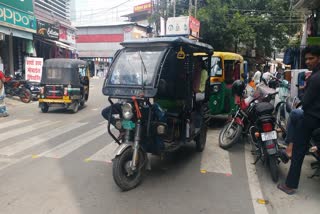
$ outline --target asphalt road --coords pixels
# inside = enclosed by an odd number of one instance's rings
[[[143,182],[139,187],[128,192],[121,192],[113,181],[111,160],[116,146],[106,132],[106,123],[100,115],[101,110],[108,104],[107,98],[101,94],[102,80],[92,79],[91,83],[89,103],[76,114],[60,109],[51,110],[45,114],[40,111],[36,102],[24,104],[15,99],[6,99],[10,117],[0,119],[0,213],[24,213],[41,214],[45,213],[92,214],[108,213],[113,214],[164,214],[168,213],[181,214],[244,213],[248,214],[281,213],[317,213],[319,209],[319,201],[320,183],[318,178],[312,179],[306,178],[312,173],[309,163],[313,160],[307,157],[301,181],[301,188],[295,196],[288,196],[277,190],[265,166],[259,163],[254,167],[249,145],[244,142],[227,151],[218,148],[218,134],[224,120],[218,118],[209,131],[206,148],[203,153],[196,153],[193,145],[189,145],[162,160],[157,157],[152,157],[151,170],[147,172]],[[281,165],[282,181],[285,177],[288,166]]]

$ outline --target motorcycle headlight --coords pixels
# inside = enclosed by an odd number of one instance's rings
[[[132,119],[133,115],[133,108],[131,104],[130,103],[126,103],[122,105],[122,114],[124,119],[128,120]]]

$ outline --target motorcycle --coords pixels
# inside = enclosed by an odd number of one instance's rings
[[[245,86],[242,81],[238,80],[232,86],[233,93],[239,97],[237,104],[239,107],[231,122],[227,123],[220,133],[219,138],[219,145],[223,148],[230,148],[234,143],[239,141],[241,137],[241,133],[249,134],[251,144],[253,148],[253,153],[256,157],[255,164],[260,160],[268,164],[273,182],[277,182],[279,177],[278,166],[281,161],[286,163],[288,160],[281,149],[279,147],[277,139],[276,122],[273,115],[274,107],[270,102],[278,92],[276,92],[265,94],[265,90],[259,90],[259,85],[257,88],[258,93],[255,93],[255,98],[252,98],[245,100],[244,95]],[[229,138],[229,142],[224,142]]]
[[[17,80],[10,76],[5,76],[6,80],[4,84],[5,86],[5,94],[8,96],[18,96],[22,102],[27,103],[28,103],[31,101],[32,97],[32,92],[26,87],[27,83],[27,81],[23,80]]]

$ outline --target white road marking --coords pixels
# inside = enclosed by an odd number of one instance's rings
[[[261,188],[258,177],[256,172],[255,165],[251,164],[254,162],[253,157],[250,151],[250,145],[246,143],[245,148],[245,157],[246,167],[248,178],[248,182],[251,195],[251,199],[253,204],[254,210],[256,214],[268,214],[268,212],[267,208],[265,204],[260,204],[256,201],[259,199],[263,199],[263,196]]]
[[[33,131],[44,127],[53,123],[49,121],[42,121],[44,122],[40,122],[32,124],[31,124],[27,126],[15,129],[13,129],[10,131],[2,132],[0,135],[0,142],[4,142],[8,139],[11,138],[28,133]]]
[[[10,156],[16,154],[32,147],[36,145],[40,144],[56,137],[63,134],[87,124],[88,123],[71,123],[73,124],[68,124],[49,131],[22,141],[17,142],[8,146],[4,147],[0,149],[0,154],[3,155]]]
[[[102,125],[82,134],[63,143],[49,150],[38,155],[40,157],[61,158],[65,156],[79,148],[84,145],[105,134],[106,134],[106,129],[104,125]]]
[[[209,130],[207,134],[207,140],[205,149],[203,152],[201,162],[201,170],[208,172],[220,173],[225,174],[231,175],[232,173],[231,165],[230,161],[229,152],[224,150],[219,147],[218,138],[219,140],[219,130]],[[210,139],[212,141],[207,141]]]
[[[1,122],[0,127],[0,129],[7,128],[13,126],[29,121],[30,120],[10,120],[12,121],[5,122]]]
[[[113,142],[109,143],[109,144],[87,159],[85,160],[94,161],[99,161],[108,162],[112,161],[112,160],[115,156],[115,150],[117,149],[119,145],[117,143]]]

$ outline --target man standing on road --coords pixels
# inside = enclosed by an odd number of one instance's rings
[[[254,75],[253,78],[253,80],[256,85],[260,83],[261,77],[261,72],[258,70],[257,70]]]
[[[315,129],[320,128],[320,61],[320,46],[313,46],[305,48],[305,56],[306,64],[309,70],[313,70],[311,76],[308,78],[304,96],[302,102],[303,109],[303,113],[296,125],[296,127],[300,127],[294,130],[292,141],[293,141],[293,147],[292,158],[290,167],[285,184],[279,184],[278,188],[288,194],[294,194],[299,184],[301,169],[305,155],[308,149],[308,145],[311,138],[311,134]]]
[[[6,106],[4,101],[5,95],[5,91],[4,87],[5,77],[2,71],[0,71],[0,117],[4,117],[8,116],[7,109],[6,111]]]

